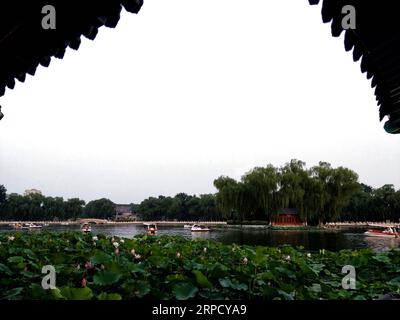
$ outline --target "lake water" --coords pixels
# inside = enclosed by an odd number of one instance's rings
[[[343,249],[356,249],[368,247],[377,250],[384,250],[395,247],[400,248],[400,239],[391,239],[367,237],[363,235],[364,230],[359,228],[349,229],[340,231],[320,230],[270,230],[263,227],[252,226],[240,227],[241,226],[233,227],[214,228],[209,232],[192,233],[190,229],[186,229],[181,226],[158,226],[158,235],[180,235],[188,239],[199,238],[204,238],[217,241],[228,244],[234,243],[239,244],[274,246],[279,246],[287,244],[294,246],[303,246],[306,250],[315,251],[321,249],[336,251]],[[92,234],[99,234],[112,235],[129,238],[144,233],[143,226],[139,225],[125,224],[127,225],[92,225]],[[81,230],[79,225],[62,226],[57,225],[46,227],[46,230],[60,232],[64,231]],[[13,229],[7,226],[0,226],[0,232],[15,232]],[[40,231],[18,231],[16,232],[41,232]]]

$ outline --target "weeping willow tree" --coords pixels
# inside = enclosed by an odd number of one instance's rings
[[[279,169],[279,182],[280,186],[279,190],[280,204],[282,208],[289,207],[294,207],[298,209],[300,216],[303,221],[307,221],[307,212],[304,207],[305,195],[306,195],[307,181],[309,179],[308,174],[304,168],[305,162],[298,160],[294,159]]]
[[[265,167],[256,167],[242,176],[240,181],[224,176],[220,177],[214,181],[214,185],[217,189],[217,203],[226,217],[233,218],[232,215],[241,220],[245,218],[251,219],[259,213],[270,223],[273,215],[281,208],[292,207],[297,209],[302,220],[306,223],[311,220],[321,223],[338,219],[343,208],[349,200],[349,197],[358,189],[358,175],[353,171],[344,167],[332,168],[328,162],[322,162],[310,169],[305,168],[305,162],[294,159],[278,169],[270,164]]]
[[[237,185],[237,181],[229,177],[225,176],[221,176],[214,180],[214,185],[216,189],[217,187],[218,192],[216,196],[218,206],[225,218],[233,218],[232,215],[236,208],[237,200],[237,195],[236,191]]]
[[[279,178],[277,169],[271,165],[266,166],[268,167],[257,167],[245,174],[242,178],[242,183],[248,186],[247,189],[250,190],[250,196],[252,196],[253,204],[253,210],[256,211],[259,209],[262,211],[265,216],[267,221],[271,221],[271,217],[273,213],[277,209],[278,205],[278,199],[277,194]]]
[[[319,165],[314,167],[309,171],[309,175],[312,180],[311,188],[309,195],[311,206],[314,211],[314,216],[318,218],[319,224],[329,221],[334,221],[339,218],[342,210],[349,200],[351,195],[358,190],[358,175],[353,171],[344,167],[332,168],[330,164],[326,162],[320,162]]]

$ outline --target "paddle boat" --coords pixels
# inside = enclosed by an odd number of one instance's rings
[[[11,228],[12,226],[13,228],[19,230],[17,229],[22,229],[23,227],[24,226],[20,223],[13,223],[15,224],[10,224]]]
[[[364,235],[372,237],[394,238],[399,238],[400,236],[400,235],[396,227],[397,226],[391,225],[390,226],[384,225],[369,225],[374,229],[370,229],[365,232],[364,231]]]
[[[157,225],[153,223],[144,223],[144,227],[147,233],[147,234],[151,235],[155,235],[158,231]]]
[[[206,226],[202,225],[196,225],[196,224],[192,226],[191,229],[192,232],[207,232],[211,230]]]
[[[81,227],[81,231],[85,233],[88,233],[92,231],[90,224],[86,223],[84,223]]]
[[[43,227],[42,225],[38,225],[33,223],[27,223],[23,225],[22,228],[23,229],[39,229]]]

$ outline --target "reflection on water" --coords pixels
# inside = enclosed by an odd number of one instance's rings
[[[218,241],[229,244],[233,243],[240,244],[272,246],[290,245],[295,246],[301,246],[308,250],[314,251],[321,249],[336,251],[343,249],[354,249],[370,247],[376,250],[386,250],[390,248],[400,247],[400,239],[364,237],[362,229],[348,229],[344,231],[310,230],[270,230],[263,227],[244,227],[214,228],[209,232],[192,232],[188,229],[181,226],[158,226],[159,230],[158,235],[180,235],[189,239],[198,238],[204,238]],[[93,225],[92,230],[92,234],[97,234],[114,235],[129,238],[145,233],[142,225],[128,225]],[[69,231],[80,231],[80,225],[59,226],[50,226],[45,229],[58,232]],[[0,232],[13,231],[11,227],[0,226]],[[41,232],[39,231],[17,231],[20,232]]]

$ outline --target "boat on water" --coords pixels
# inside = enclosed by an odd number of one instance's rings
[[[389,226],[377,225],[369,225],[374,228],[367,230],[364,234],[364,235],[372,237],[392,238],[400,238],[400,234],[397,227],[393,225]]]
[[[202,225],[196,225],[196,224],[192,226],[191,229],[192,232],[206,232],[210,231],[210,228],[206,227],[208,226]]]
[[[61,222],[60,225],[67,226],[71,224],[68,222]]]
[[[10,227],[14,227],[12,228],[19,230],[17,229],[22,229],[23,227],[24,226],[20,223],[13,223],[15,224],[10,224]]]
[[[192,228],[192,225],[188,224],[186,224],[185,223],[184,228]]]
[[[33,223],[27,223],[23,225],[22,228],[23,229],[39,229],[43,227],[42,225],[38,225]]]
[[[155,235],[158,231],[157,225],[153,223],[144,223],[144,227],[147,233],[147,234],[151,235]]]
[[[90,224],[86,223],[84,223],[81,227],[81,231],[85,233],[88,233],[92,231]]]

